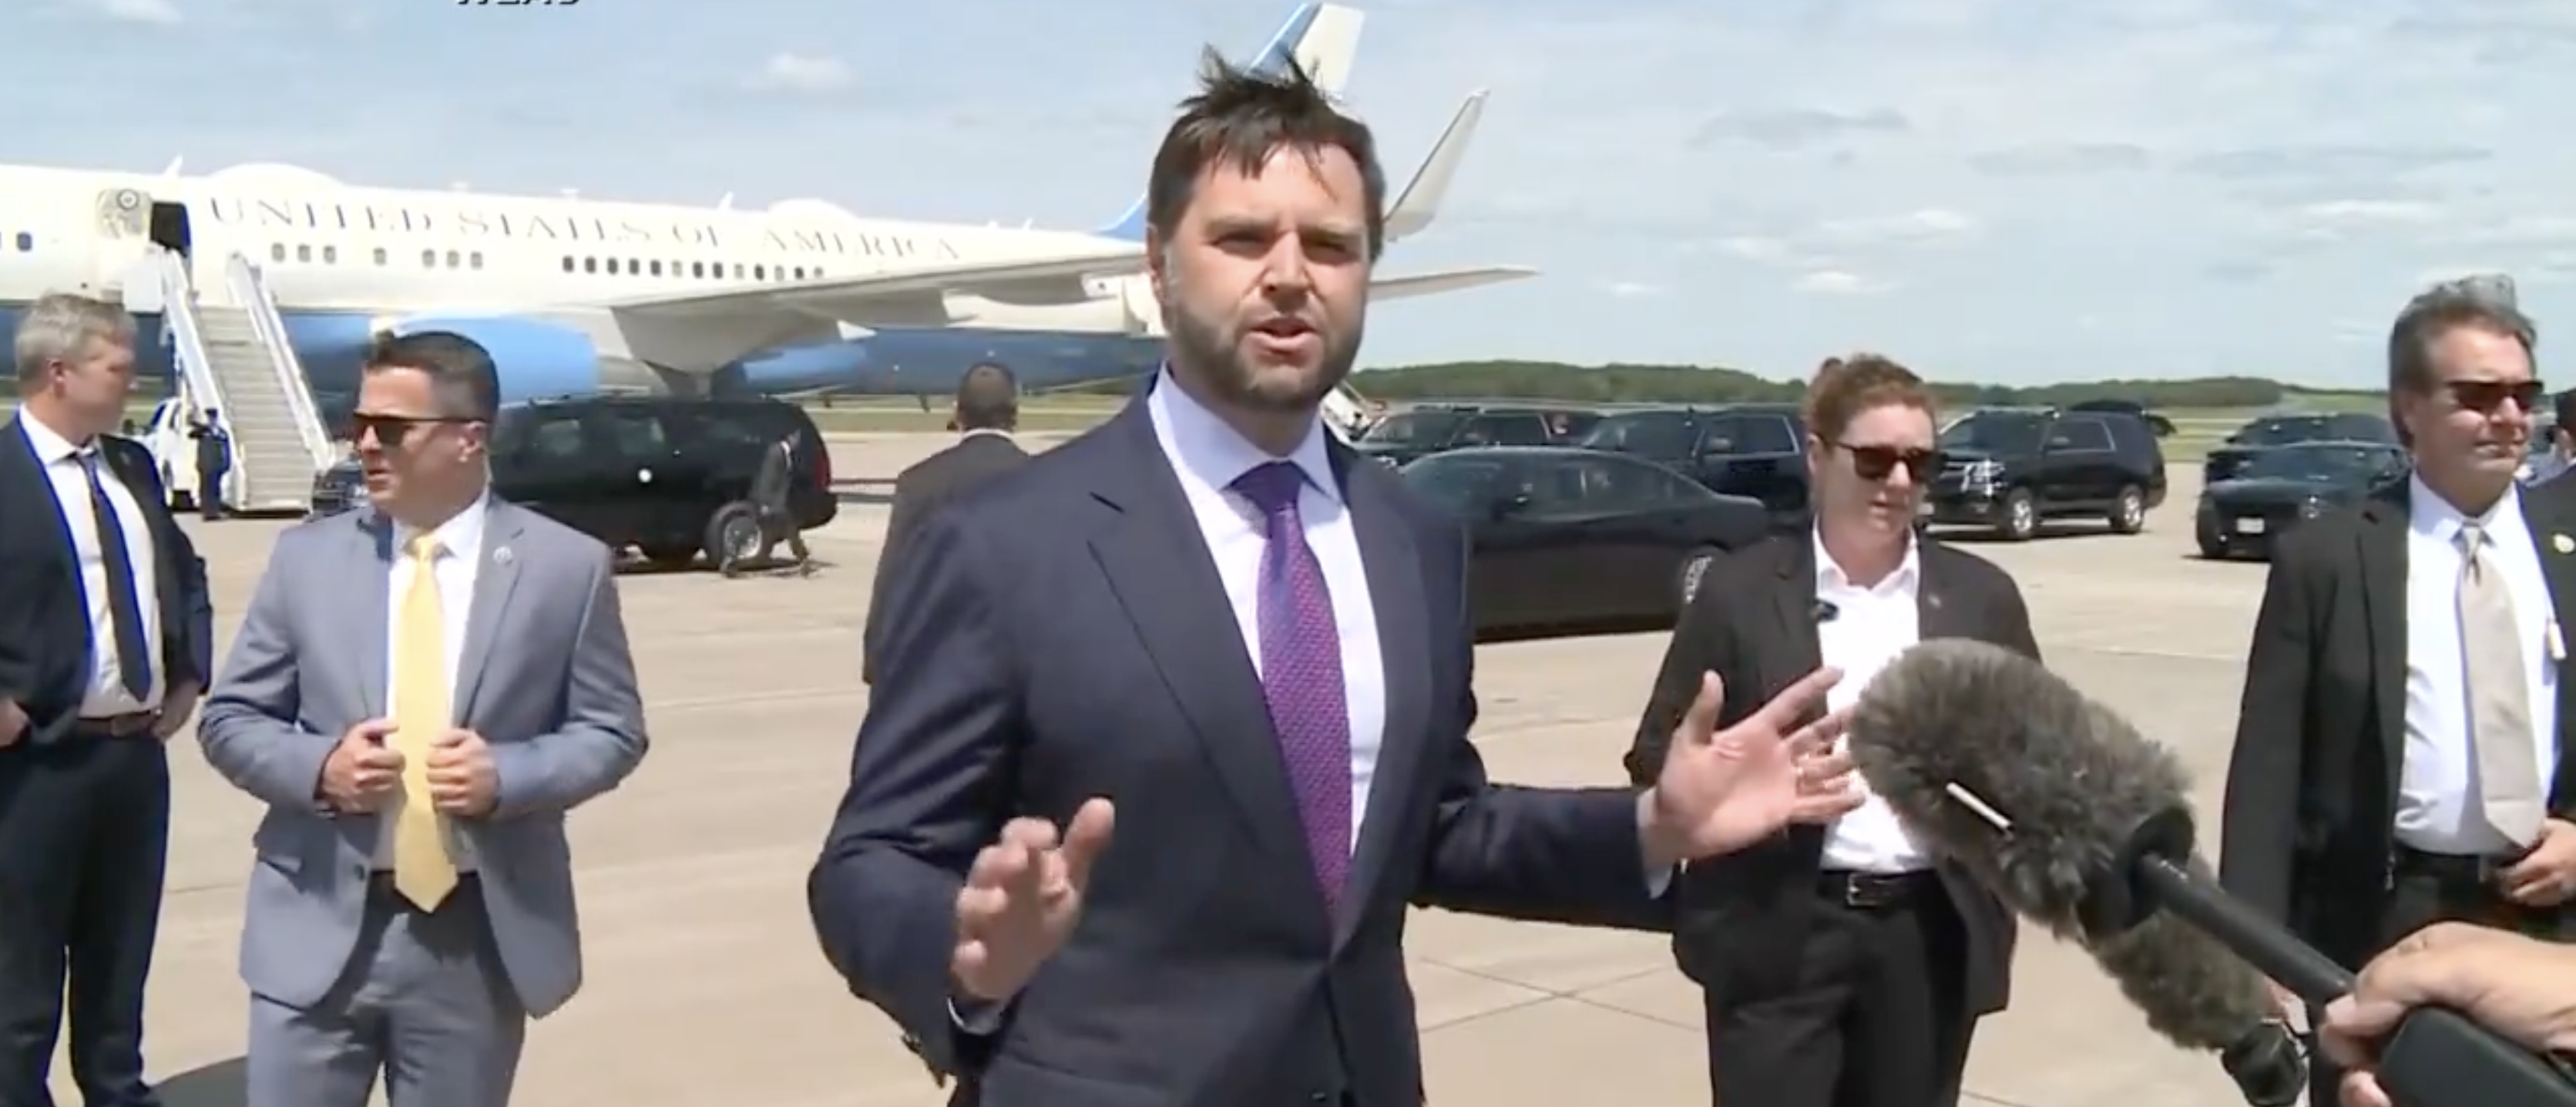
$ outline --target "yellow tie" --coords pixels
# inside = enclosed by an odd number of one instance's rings
[[[432,805],[426,766],[434,741],[452,727],[452,695],[447,674],[444,617],[434,566],[440,550],[436,538],[424,534],[411,540],[406,551],[415,565],[398,621],[395,682],[395,749],[403,756],[402,795],[395,813],[394,882],[397,893],[424,910],[435,910],[458,884],[458,870],[448,850],[444,821]]]

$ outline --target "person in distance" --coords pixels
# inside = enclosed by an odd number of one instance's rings
[[[1703,990],[1712,1095],[1724,1107],[1932,1107],[1956,1104],[1975,1019],[2004,1007],[2016,931],[2012,913],[1961,870],[1928,854],[1875,795],[1846,815],[1686,869],[1676,892],[1675,960]],[[1805,401],[1814,526],[1747,549],[1714,566],[1675,630],[1627,759],[1632,779],[1651,780],[1676,722],[1690,709],[1704,671],[1724,678],[1720,724],[1754,715],[1772,692],[1822,664],[1845,674],[1826,705],[1846,708],[1881,667],[1920,640],[1970,637],[2039,657],[2027,609],[2013,579],[1989,562],[1916,533],[1919,499],[1941,468],[1933,397],[1917,374],[1879,355],[1857,354],[1823,363]]]
[[[887,1012],[958,1104],[997,1107],[1410,1107],[1424,1098],[1416,1016],[1402,945],[1409,904],[1580,924],[1660,928],[1674,865],[1757,842],[1796,817],[1827,817],[1847,807],[1848,762],[1823,754],[1802,784],[1795,758],[1837,734],[1840,720],[1811,710],[1837,678],[1821,669],[1783,687],[1772,704],[1719,729],[1712,677],[1647,788],[1533,789],[1492,784],[1468,734],[1476,713],[1463,529],[1325,432],[1320,405],[1355,362],[1383,231],[1385,184],[1368,127],[1340,113],[1306,75],[1255,76],[1214,59],[1157,153],[1148,183],[1146,260],[1170,338],[1165,368],[1116,418],[926,516],[890,583],[872,692],[844,797],[807,888],[821,948],[857,996]]]
[[[2396,317],[2387,349],[2391,415],[2415,465],[2412,478],[2287,533],[2276,549],[2252,636],[2221,821],[2220,880],[2228,891],[2346,966],[2359,966],[2407,934],[2439,920],[2458,920],[2565,939],[2576,885],[2576,793],[2561,757],[2576,711],[2563,710],[2565,635],[2576,605],[2576,485],[2516,485],[2542,386],[2534,371],[2535,325],[2498,286],[2457,283],[2420,293]],[[2330,1057],[2312,1065],[2311,1103],[2332,1102],[2339,1074]],[[2283,991],[2285,1015],[2302,1006]]]
[[[886,584],[923,518],[944,502],[991,477],[1018,470],[1030,456],[1012,437],[1018,417],[1018,387],[1013,372],[999,363],[989,362],[970,367],[958,381],[951,428],[961,432],[959,441],[900,472],[896,478],[889,520],[873,583],[871,601],[863,628],[862,679],[872,685],[886,599]]]
[[[2341,1100],[2347,1107],[2393,1107],[2371,1070],[2373,1045],[2394,1031],[2404,1014],[2420,1006],[2447,1007],[2524,1048],[2564,1058],[2576,1056],[2576,947],[2463,923],[2443,922],[2416,932],[2365,965],[2352,992],[2324,1008],[2319,1044],[2342,1067]]]
[[[450,331],[382,338],[365,356],[353,419],[371,507],[307,522],[279,536],[198,731],[208,765],[268,808],[254,835],[239,973],[250,990],[246,1103],[302,1107],[364,1107],[381,1074],[391,1104],[501,1107],[509,1101],[529,1019],[554,1012],[578,989],[582,966],[565,813],[622,782],[646,755],[647,737],[608,549],[594,539],[491,495],[486,449],[498,402],[498,374],[482,345]]]

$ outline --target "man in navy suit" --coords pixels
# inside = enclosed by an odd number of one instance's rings
[[[1148,182],[1146,258],[1170,336],[1169,361],[1148,392],[1106,425],[966,493],[922,523],[887,595],[872,701],[857,740],[850,785],[808,887],[823,950],[858,995],[890,1014],[937,1076],[960,1078],[952,1104],[998,1107],[1399,1107],[1423,1099],[1415,1009],[1401,950],[1409,902],[1528,919],[1645,928],[1669,925],[1661,894],[1678,862],[1747,846],[1796,819],[1829,818],[1855,804],[1844,759],[1819,752],[1840,727],[1820,706],[1836,674],[1823,669],[1735,728],[1717,732],[1712,677],[1651,788],[1531,789],[1491,784],[1468,734],[1475,716],[1464,531],[1323,431],[1319,404],[1354,364],[1382,230],[1384,184],[1367,127],[1338,113],[1305,76],[1256,77],[1217,64],[1165,139]]]

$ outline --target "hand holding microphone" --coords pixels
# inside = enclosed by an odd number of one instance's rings
[[[2392,1102],[2373,1072],[2375,1048],[2410,1010],[2427,1004],[2448,1007],[2528,1050],[2562,1053],[2576,1051],[2576,947],[2548,943],[2522,935],[2456,923],[2440,923],[2415,933],[2365,966],[2351,994],[2328,1005],[2319,1035],[2321,1046],[2348,1069],[2341,1092],[2346,1107],[2391,1107]]]

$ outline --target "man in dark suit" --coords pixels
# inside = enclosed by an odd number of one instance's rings
[[[923,521],[937,506],[991,477],[1020,469],[1030,457],[1013,439],[1018,413],[1018,391],[1015,376],[1003,364],[985,363],[971,367],[959,379],[951,426],[961,431],[961,440],[898,473],[885,540],[877,564],[863,635],[863,680],[873,684],[888,581],[898,575],[894,567]]]
[[[890,588],[876,686],[856,743],[849,787],[808,886],[822,948],[856,994],[891,1015],[936,1075],[961,1078],[951,1103],[989,1107],[1408,1107],[1423,1099],[1416,1014],[1401,947],[1409,903],[1585,924],[1657,927],[1668,915],[1657,894],[1678,861],[1742,847],[1800,816],[1847,806],[1848,768],[1827,760],[1813,787],[1800,783],[1798,751],[1830,741],[1838,720],[1795,725],[1834,677],[1820,671],[1729,732],[1713,730],[1714,695],[1693,712],[1653,788],[1535,789],[1492,785],[1467,734],[1476,714],[1462,528],[1326,433],[1318,407],[1355,361],[1371,272],[1383,239],[1384,184],[1369,135],[1301,74],[1260,78],[1216,64],[1159,151],[1148,187],[1146,258],[1171,340],[1158,382],[1111,421],[925,518]]]
[[[194,442],[194,458],[198,492],[196,498],[203,519],[208,522],[219,521],[224,515],[224,479],[231,466],[231,440],[216,408],[208,407],[190,429],[189,436]]]
[[[2355,510],[2328,514],[2287,534],[2276,549],[2253,635],[2224,804],[2219,876],[2229,891],[2346,965],[2356,968],[2407,934],[2437,920],[2459,920],[2562,937],[2576,883],[2576,794],[2563,753],[2576,713],[2563,672],[2566,626],[2576,619],[2576,500],[2565,485],[2518,489],[2514,480],[2543,388],[2533,372],[2534,328],[2509,297],[2455,283],[2420,294],[2397,318],[2388,345],[2391,413],[2415,463],[2413,477],[2377,492]],[[2311,1102],[2332,1102],[2337,1074],[2319,1059]]]
[[[1675,951],[1679,965],[1704,991],[1712,1093],[1724,1107],[1944,1107],[1956,1103],[1975,1020],[2004,1007],[2015,932],[2011,913],[1959,869],[1924,850],[1874,794],[1858,809],[1827,826],[1802,826],[1753,848],[1687,868],[1677,889]],[[1940,468],[1931,393],[1916,374],[1882,357],[1864,354],[1826,362],[1807,399],[1808,459],[1816,508],[1814,528],[1750,548],[1715,566],[1675,631],[1628,759],[1633,779],[1651,781],[1705,671],[1719,674],[1727,691],[1720,724],[1752,715],[1769,695],[1823,664],[1845,673],[1827,706],[1847,706],[1878,669],[1921,639],[1973,637],[2038,657],[2026,607],[2011,577],[1983,559],[1917,535],[1913,525],[1921,493]]]
[[[736,550],[727,550],[718,567],[727,578],[738,577],[744,560],[767,567],[773,565],[774,548],[783,541],[789,546],[794,568],[802,574],[811,574],[814,565],[792,505],[793,478],[799,455],[799,434],[791,430],[764,448],[749,485],[747,498],[753,511],[760,536],[757,549],[746,558],[736,556]]]
[[[14,351],[22,402],[0,436],[0,614],[0,1104],[49,1107],[48,1075],[68,990],[73,1077],[89,1107],[141,1107],[159,1102],[142,1077],[143,999],[163,891],[171,794],[164,741],[188,721],[211,670],[212,616],[203,563],[170,514],[151,456],[138,444],[114,436],[134,376],[134,321],[117,303],[53,294],[34,303],[18,328]]]

